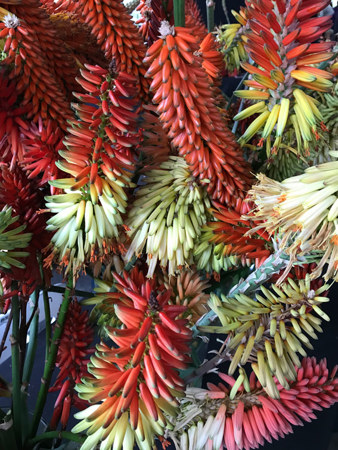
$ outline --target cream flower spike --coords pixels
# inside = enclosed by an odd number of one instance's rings
[[[302,256],[314,251],[324,252],[316,270],[312,274],[313,279],[319,277],[325,264],[329,265],[324,277],[326,281],[331,278],[337,280],[338,255],[338,160],[328,162],[310,167],[301,175],[289,178],[280,183],[270,179],[262,174],[258,175],[259,183],[253,187],[249,193],[249,198],[257,205],[253,215],[258,220],[263,220],[263,223],[248,233],[252,233],[258,228],[265,228],[269,233],[280,232],[283,236],[280,245],[290,256],[291,260],[298,256]],[[330,152],[335,157],[337,152]]]

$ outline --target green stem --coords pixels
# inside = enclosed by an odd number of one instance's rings
[[[84,442],[85,438],[80,436],[77,434],[71,432],[63,431],[51,431],[44,433],[35,437],[36,438],[30,439],[27,443],[26,448],[33,448],[35,444],[42,441],[52,439],[65,439],[73,441],[80,443]]]
[[[21,433],[23,437],[23,441],[27,438],[29,431],[28,409],[27,406],[28,388],[36,355],[38,331],[39,319],[39,312],[38,307],[40,290],[38,287],[31,296],[30,301],[32,302],[31,317],[27,325],[27,332],[29,328],[29,340],[23,368],[23,373],[22,384],[25,390],[21,392],[22,399],[21,408]]]
[[[40,270],[40,274],[42,282],[43,288],[43,297],[45,317],[45,359],[47,360],[49,352],[50,347],[51,333],[51,320],[50,307],[48,295],[48,291],[46,287],[43,268],[43,261],[41,257],[38,257],[39,266]],[[62,287],[62,292],[63,294],[64,290]]]
[[[11,301],[13,317],[12,324],[12,334],[10,338],[11,342],[12,364],[12,381],[13,423],[18,448],[21,448],[21,391],[20,368],[20,362],[19,337],[20,329],[19,331],[20,304],[18,295],[14,295]],[[13,281],[12,286],[13,291],[17,290],[17,283]]]
[[[45,350],[45,354],[46,360],[48,357],[50,348],[51,334],[52,329],[51,322],[50,306],[49,301],[48,292],[46,288],[44,286],[43,291],[43,300],[44,304],[45,320],[45,334],[46,334],[45,338],[46,346]]]
[[[174,0],[174,22],[175,26],[185,27],[185,0]]]
[[[34,413],[30,436],[34,437],[37,431],[44,407],[54,368],[57,355],[59,341],[62,335],[64,325],[71,297],[73,286],[73,275],[71,270],[68,276],[67,285],[65,289],[64,296],[56,322],[55,328],[50,347],[50,351],[45,365],[40,388]]]
[[[33,305],[31,309],[34,316],[31,323],[29,333],[29,342],[26,355],[23,372],[23,384],[28,385],[30,380],[36,352],[36,347],[38,333],[39,313],[37,307],[39,296],[40,289],[39,291],[38,287],[34,292],[30,298]]]
[[[208,32],[212,32],[214,29],[215,24],[214,21],[214,16],[215,4],[213,0],[206,0],[207,18],[207,24]]]

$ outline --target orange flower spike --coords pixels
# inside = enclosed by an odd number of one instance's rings
[[[67,52],[61,40],[54,29],[45,11],[40,7],[40,3],[36,0],[29,0],[23,4],[13,5],[8,5],[9,14],[3,17],[0,24],[0,30],[6,41],[4,49],[9,53],[2,64],[11,68],[12,77],[15,76],[19,79],[16,85],[18,93],[23,94],[23,105],[30,104],[31,108],[27,116],[37,123],[40,117],[45,121],[49,119],[54,119],[62,129],[66,129],[66,121],[72,117],[67,97],[74,87],[74,79],[78,70],[74,60],[69,52]],[[31,45],[32,41],[39,43],[39,47]],[[64,89],[64,84],[69,88],[68,92]],[[19,44],[19,51],[16,50]],[[62,73],[59,67],[63,68]]]
[[[160,72],[163,80],[166,84],[165,90],[161,84],[152,99],[158,105],[157,109],[160,114],[160,118],[168,132],[169,137],[190,166],[194,176],[198,176],[202,180],[209,179],[208,191],[213,193],[214,197],[221,201],[233,201],[229,194],[241,197],[244,186],[250,183],[249,177],[243,174],[249,170],[241,171],[241,167],[246,167],[244,160],[232,140],[230,132],[225,128],[221,115],[217,108],[214,100],[210,101],[213,97],[213,93],[208,76],[202,67],[203,59],[194,53],[199,49],[198,38],[192,35],[187,28],[177,27],[171,27],[168,22],[163,21],[160,28],[161,38],[150,47],[146,60],[151,64],[146,76],[151,77],[154,81]],[[163,55],[168,57],[166,61],[162,60]],[[215,190],[218,178],[220,182]],[[234,185],[233,176],[237,181]],[[206,142],[202,141],[200,135]],[[228,145],[232,141],[232,146]]]

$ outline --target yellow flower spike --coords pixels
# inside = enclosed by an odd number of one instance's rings
[[[266,105],[264,101],[261,101],[245,109],[236,115],[233,120],[235,121],[244,119],[251,116],[251,115],[265,111],[267,109]]]

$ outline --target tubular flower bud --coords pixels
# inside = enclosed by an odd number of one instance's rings
[[[315,411],[330,407],[338,401],[338,381],[336,376],[337,366],[330,373],[325,359],[318,362],[313,358],[304,358],[301,363],[301,367],[296,370],[296,378],[290,385],[290,391],[279,384],[280,400],[269,398],[252,371],[249,379],[243,370],[237,380],[223,373],[218,374],[222,381],[217,384],[208,383],[208,389],[187,387],[185,399],[181,400],[181,411],[176,420],[177,424],[174,431],[170,431],[169,435],[173,440],[177,449],[185,450],[191,448],[198,450],[210,448],[221,448],[225,445],[228,450],[251,449],[272,441],[293,432],[292,426],[298,426],[316,419]]]
[[[256,205],[252,215],[253,219],[263,222],[248,233],[264,228],[269,233],[279,232],[283,235],[279,244],[290,256],[290,268],[294,257],[308,254],[314,251],[324,252],[317,267],[312,274],[313,278],[320,276],[325,264],[328,263],[325,279],[337,278],[338,250],[337,244],[338,226],[338,201],[337,197],[338,189],[338,162],[336,160],[307,168],[303,174],[287,179],[280,183],[270,179],[263,175],[258,175],[259,184],[255,185],[249,193],[249,197]],[[338,157],[337,152],[331,152],[332,157]]]
[[[56,428],[60,418],[62,427],[65,428],[69,419],[70,407],[73,406],[81,410],[85,409],[89,404],[78,397],[74,389],[76,384],[81,382],[82,377],[88,376],[87,365],[89,361],[89,356],[94,353],[94,349],[90,347],[93,340],[93,328],[88,324],[88,311],[81,311],[81,306],[75,299],[69,307],[63,331],[58,348],[56,362],[59,372],[54,384],[49,390],[49,392],[60,391],[54,406],[54,411],[50,425],[52,429]]]
[[[147,263],[149,268],[147,276],[152,277],[158,261],[162,267],[168,267],[168,275],[173,275],[184,266],[188,265],[193,263],[193,250],[201,230],[202,225],[207,222],[210,204],[205,188],[198,185],[195,178],[191,174],[183,158],[171,156],[169,160],[161,164],[158,169],[151,170],[145,174],[140,187],[135,193],[135,199],[132,207],[128,214],[127,224],[132,241],[125,256],[126,261],[130,261],[134,254],[140,255],[146,247]]]
[[[279,392],[276,384],[277,380],[286,389],[290,388],[288,382],[296,379],[295,365],[300,367],[300,361],[297,353],[306,356],[305,347],[313,349],[307,335],[317,340],[316,331],[322,332],[321,319],[331,320],[321,308],[322,304],[330,300],[321,294],[329,289],[328,285],[321,286],[316,291],[311,288],[309,275],[303,280],[294,281],[290,278],[278,287],[272,283],[270,290],[262,286],[253,299],[243,294],[238,294],[233,298],[222,296],[222,301],[212,293],[209,305],[221,321],[221,326],[211,326],[199,327],[201,331],[221,333],[229,335],[225,345],[231,355],[231,363],[229,369],[229,375],[233,375],[238,366],[250,362],[262,386],[271,398],[279,398]]]
[[[202,66],[202,61],[198,53],[198,39],[188,28],[172,27],[168,22],[163,21],[160,28],[161,38],[149,48],[145,62],[151,64],[146,75],[152,80],[150,90],[154,92],[153,102],[157,104],[157,111],[172,143],[187,162],[194,176],[199,177],[201,183],[206,183],[208,192],[214,199],[224,203],[233,204],[238,197],[244,197],[244,191],[250,183],[250,178],[248,166],[235,142],[232,133],[225,127],[222,115],[216,105],[208,76]]]
[[[284,130],[290,127],[298,135],[307,154],[311,140],[318,140],[320,136],[317,126],[323,122],[323,118],[317,107],[318,104],[311,95],[311,91],[327,92],[332,88],[331,73],[319,68],[320,63],[329,59],[334,55],[331,51],[334,42],[315,43],[331,26],[331,16],[317,16],[329,4],[327,0],[320,1],[313,7],[312,1],[293,2],[288,0],[265,2],[247,1],[245,10],[236,16],[241,25],[226,25],[227,42],[232,42],[237,36],[240,43],[237,54],[244,44],[244,50],[251,59],[253,63],[241,62],[242,66],[252,77],[244,82],[250,90],[237,92],[239,96],[253,100],[259,99],[265,103],[266,108],[254,122],[251,128],[242,135],[239,141],[243,146],[257,133],[261,134],[261,146],[266,139],[273,138],[272,153],[276,153],[281,143]],[[234,120],[240,120],[247,110],[243,110]],[[307,88],[307,93],[301,88]]]
[[[98,344],[96,355],[92,357],[88,369],[90,376],[82,380],[82,384],[76,386],[79,396],[94,405],[75,416],[82,421],[73,428],[73,432],[80,432],[87,429],[88,437],[84,445],[88,448],[94,448],[100,441],[102,448],[110,448],[115,441],[121,442],[120,448],[127,450],[133,448],[134,442],[141,448],[152,448],[155,436],[162,436],[166,428],[171,429],[171,423],[165,419],[164,413],[175,416],[178,403],[175,397],[183,395],[184,383],[178,374],[178,369],[185,368],[189,360],[188,356],[191,333],[187,326],[187,320],[176,318],[187,309],[183,306],[169,305],[170,291],[166,290],[164,285],[157,284],[155,279],[146,280],[143,273],[134,268],[130,274],[124,272],[123,276],[115,275],[117,293],[106,293],[103,305],[107,311],[116,315],[123,324],[123,328],[108,328],[108,335],[116,346],[112,347],[102,343]],[[97,431],[91,434],[94,427]]]

